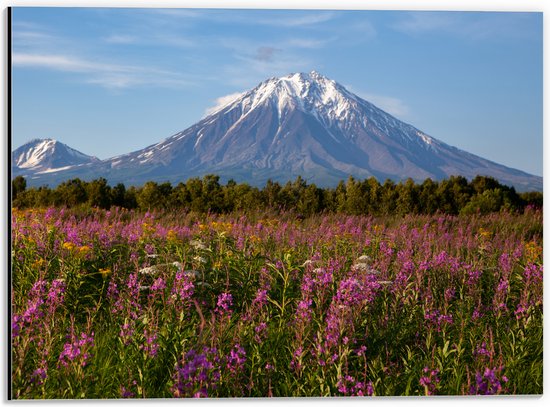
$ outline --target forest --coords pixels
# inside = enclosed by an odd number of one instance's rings
[[[397,183],[388,179],[382,184],[373,177],[361,180],[350,177],[333,188],[321,188],[299,177],[283,185],[270,180],[261,188],[229,180],[225,185],[221,184],[219,175],[207,175],[201,178],[193,178],[173,186],[170,182],[159,183],[151,181],[139,187],[132,186],[126,187],[122,182],[110,187],[106,179],[100,178],[88,182],[77,178],[66,181],[53,188],[46,186],[27,188],[25,177],[19,176],[12,180],[12,206],[18,209],[56,207],[97,207],[103,209],[118,207],[143,210],[182,209],[200,213],[230,213],[234,211],[255,211],[270,210],[295,212],[299,217],[323,213],[341,213],[351,215],[433,214],[440,213],[453,215],[464,214],[484,214],[503,211],[522,211],[528,206],[541,209],[543,202],[543,192],[528,192],[518,193],[514,188],[501,184],[492,177],[478,176],[470,181],[460,175],[439,181],[428,179],[421,183],[416,183],[411,179]]]

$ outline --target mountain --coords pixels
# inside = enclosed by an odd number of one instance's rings
[[[13,176],[22,175],[33,175],[46,174],[63,171],[81,166],[85,164],[96,163],[101,162],[98,158],[86,155],[58,141],[51,139],[34,139],[16,149],[12,154],[12,172]]]
[[[177,182],[195,176],[216,173],[226,180],[230,178],[255,185],[263,185],[267,179],[284,182],[300,176],[320,186],[333,186],[350,175],[359,178],[374,176],[382,182],[387,178],[397,181],[409,178],[419,181],[429,178],[440,179],[459,174],[470,179],[478,175],[492,176],[504,184],[513,185],[519,190],[542,190],[542,178],[495,163],[446,144],[401,121],[347,90],[336,82],[314,71],[310,73],[297,73],[279,78],[271,78],[239,96],[192,126],[158,143],[137,151],[79,168],[71,168],[55,176],[90,178],[92,168],[93,177],[103,176],[113,183],[141,184],[148,180]],[[34,180],[41,182],[56,179],[43,173]]]

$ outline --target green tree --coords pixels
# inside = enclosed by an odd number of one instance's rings
[[[124,184],[122,183],[118,183],[118,184],[114,186],[111,190],[111,204],[115,206],[122,207],[127,207],[126,196],[126,188]]]
[[[502,208],[505,201],[504,192],[500,189],[496,188],[483,191],[483,193],[474,195],[470,201],[461,209],[460,214],[473,214],[475,213],[486,214],[493,212],[498,212]]]
[[[364,192],[361,183],[355,180],[353,176],[349,176],[349,177],[346,183],[346,195],[345,212],[354,215],[367,214],[367,200]]]
[[[21,175],[16,177],[12,180],[12,200],[16,200],[18,195],[26,190],[26,184],[27,186],[26,179],[22,176]]]
[[[202,187],[202,195],[204,198],[204,202],[205,206],[203,210],[212,212],[217,213],[223,212],[224,206],[224,194],[221,186],[219,182],[219,176],[211,174],[203,176]]]
[[[99,178],[88,183],[86,188],[87,194],[88,204],[93,207],[99,207],[105,209],[109,208],[111,204],[111,187],[107,184],[107,180],[104,178]]]
[[[270,179],[268,179],[265,186],[262,191],[263,202],[264,201],[268,208],[278,208],[281,204],[280,194],[281,192],[281,187],[278,182],[274,182]]]
[[[313,214],[318,213],[323,209],[322,194],[322,190],[318,188],[315,184],[311,184],[304,189],[301,194],[298,200],[297,207],[297,211],[302,214],[308,216]]]
[[[418,203],[418,195],[419,195],[417,186],[411,178],[408,178],[405,183],[401,182],[397,185],[396,190],[397,195],[396,209],[398,213],[403,214],[417,213]]]
[[[64,182],[59,185],[54,192],[54,202],[57,207],[63,205],[69,207],[73,207],[86,202],[87,200],[86,183],[78,178],[74,178]]]
[[[204,212],[206,207],[205,200],[203,194],[203,181],[199,178],[190,178],[185,185],[187,191],[189,195],[189,205],[191,210],[197,212]]]
[[[164,207],[164,197],[158,184],[152,181],[147,181],[143,186],[138,192],[136,197],[138,206],[142,210],[149,210]]]
[[[393,214],[396,209],[397,200],[398,194],[396,190],[396,185],[391,179],[387,179],[382,186],[381,197],[380,203],[381,201],[380,213],[388,215]]]

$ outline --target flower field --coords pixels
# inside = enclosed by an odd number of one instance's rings
[[[504,212],[482,216],[416,215],[384,217],[317,215],[303,219],[290,213],[207,215],[173,211],[143,212],[120,209],[52,209],[14,210],[12,214],[11,327],[12,352],[11,369],[12,398],[120,398],[451,395],[488,394],[542,394],[543,360],[542,212],[529,209],[520,214]]]

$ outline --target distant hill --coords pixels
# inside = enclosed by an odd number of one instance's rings
[[[35,175],[48,174],[65,171],[72,168],[78,167],[84,164],[99,163],[99,159],[82,153],[58,141],[51,139],[34,139],[16,149],[12,154],[12,174],[14,177],[18,175]]]

